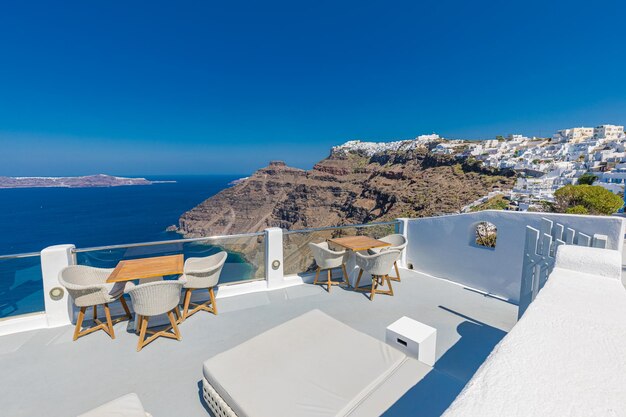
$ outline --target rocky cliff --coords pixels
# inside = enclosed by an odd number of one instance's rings
[[[457,212],[465,205],[495,189],[510,189],[515,181],[511,173],[483,168],[470,160],[432,154],[425,146],[407,151],[377,153],[371,156],[348,151],[335,152],[308,171],[289,167],[282,162],[274,161],[267,167],[259,170],[246,180],[215,195],[180,217],[179,231],[189,237],[230,234],[257,231],[273,226],[291,229],[368,222],[406,216],[426,216]]]
[[[308,171],[290,167],[279,161],[271,162],[269,166],[259,170],[244,181],[215,195],[181,216],[178,230],[187,237],[219,235],[259,231],[271,226],[291,229],[348,224],[356,224],[405,217],[427,216],[458,212],[465,205],[495,189],[510,189],[514,181],[513,173],[484,168],[470,159],[434,154],[427,143],[416,147],[414,141],[407,141],[407,146],[398,146],[391,150],[366,151],[361,147],[340,146],[333,149],[329,157],[321,161]]]

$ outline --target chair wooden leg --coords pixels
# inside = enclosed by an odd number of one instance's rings
[[[177,320],[177,323],[181,323],[181,314],[177,305],[173,310]]]
[[[314,285],[317,285],[318,284],[318,280],[320,272],[320,268],[318,267],[317,266],[316,273],[314,281]]]
[[[108,303],[105,303],[104,306],[105,314],[107,323],[105,327],[105,330],[113,340],[115,337],[112,320],[111,318],[110,309]]]
[[[212,310],[213,310],[213,314],[216,315],[218,314],[217,308],[214,291],[213,287],[212,286],[209,290],[210,297]]]
[[[389,295],[393,296],[394,295],[392,286],[390,277],[388,276],[390,275],[386,275],[386,278],[389,289]]]
[[[149,321],[148,317],[142,317],[141,327],[137,348],[137,352],[139,352],[144,346],[145,337],[147,329],[148,321]]]
[[[332,284],[331,279],[331,269],[327,269],[327,292],[330,293],[331,291]]]
[[[128,306],[125,299],[124,298],[123,294],[120,298],[120,301],[129,320],[131,320],[132,316]]]
[[[176,320],[172,311],[171,311],[167,313],[168,315],[169,320],[172,326],[172,329],[176,338],[176,339],[180,341],[181,339],[180,333],[177,325]]]
[[[184,300],[183,315],[183,320],[186,320],[188,317],[188,312],[193,289],[188,288],[186,291]]]
[[[363,271],[364,270],[360,269],[356,283],[354,288],[357,289],[358,289],[359,285],[363,272]]]
[[[210,300],[202,303],[194,303],[190,301],[193,289],[187,289],[187,293],[185,295],[183,316],[179,323],[185,320],[194,314],[201,310],[213,313],[213,314],[217,315],[217,307],[215,297],[214,288],[208,288]]]
[[[343,264],[341,265],[342,269],[343,277],[346,284],[349,289],[350,285],[347,272],[346,269],[345,264]]]
[[[86,307],[81,307],[78,316],[77,320],[73,337],[74,342],[78,339],[84,318]]]
[[[94,323],[97,318],[97,305],[94,305],[93,308],[93,322],[94,320]]]
[[[372,282],[370,296],[370,301],[373,301],[374,295],[376,293],[376,289],[378,285],[378,277],[374,276],[372,276]]]
[[[394,262],[394,267],[396,274],[396,276],[394,277],[389,277],[391,280],[399,282],[401,281],[400,276],[399,269],[397,263],[398,262]]]

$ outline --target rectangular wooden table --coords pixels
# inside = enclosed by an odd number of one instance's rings
[[[107,280],[107,283],[124,282],[139,279],[151,278],[160,276],[181,274],[183,273],[184,257],[182,254],[174,255],[120,261]]]
[[[362,251],[374,248],[381,247],[391,246],[391,244],[389,243],[365,236],[349,236],[347,237],[333,238],[328,240],[328,242],[341,246],[352,251]]]

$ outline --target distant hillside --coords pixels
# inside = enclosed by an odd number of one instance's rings
[[[179,222],[179,232],[189,237],[219,235],[259,231],[272,226],[288,229],[363,223],[405,217],[427,216],[459,212],[462,207],[495,189],[509,190],[514,184],[514,173],[484,167],[469,159],[457,159],[451,156],[434,154],[429,149],[429,144],[416,146],[414,141],[407,141],[407,146],[397,146],[390,150],[346,144],[333,149],[329,157],[321,161],[310,171],[288,167],[282,162],[275,161],[238,184],[215,195],[181,216]],[[245,244],[241,249],[246,252]]]
[[[144,178],[130,178],[111,176],[102,174],[94,175],[71,177],[0,177],[0,188],[35,188],[42,187],[46,188],[51,187],[76,188],[97,187],[108,187],[138,185],[148,185],[159,182],[166,182],[164,181],[151,181]]]
[[[484,168],[470,160],[458,160],[451,156],[431,154],[427,147],[421,146],[413,149],[376,153],[370,155],[344,148],[335,148],[329,157],[321,161],[310,171],[289,167],[277,160],[236,185],[217,194],[181,216],[179,224],[180,232],[188,236],[205,236],[259,231],[271,225],[287,229],[361,223],[405,216],[425,216],[458,212],[465,205],[495,189],[510,189],[514,182],[513,173]]]

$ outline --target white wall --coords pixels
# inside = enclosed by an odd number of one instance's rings
[[[490,210],[481,212],[408,220],[408,231],[407,262],[412,264],[415,270],[437,277],[446,279],[505,298],[517,304],[519,299],[522,269],[522,262],[525,240],[525,229],[527,225],[540,229],[542,218],[547,218],[588,235],[601,234],[608,236],[607,248],[622,250],[624,233],[624,224],[621,218],[540,213],[526,213]],[[475,242],[475,225],[482,221],[487,221],[497,226],[497,243],[494,249],[477,246]]]
[[[619,279],[621,272],[621,252],[592,248],[577,248],[560,246],[557,252],[557,263],[545,286],[522,318],[495,348],[442,417],[532,417],[545,416],[596,417],[625,416],[626,386],[625,382],[626,368],[623,351],[626,340],[623,321],[626,314],[626,294]]]

